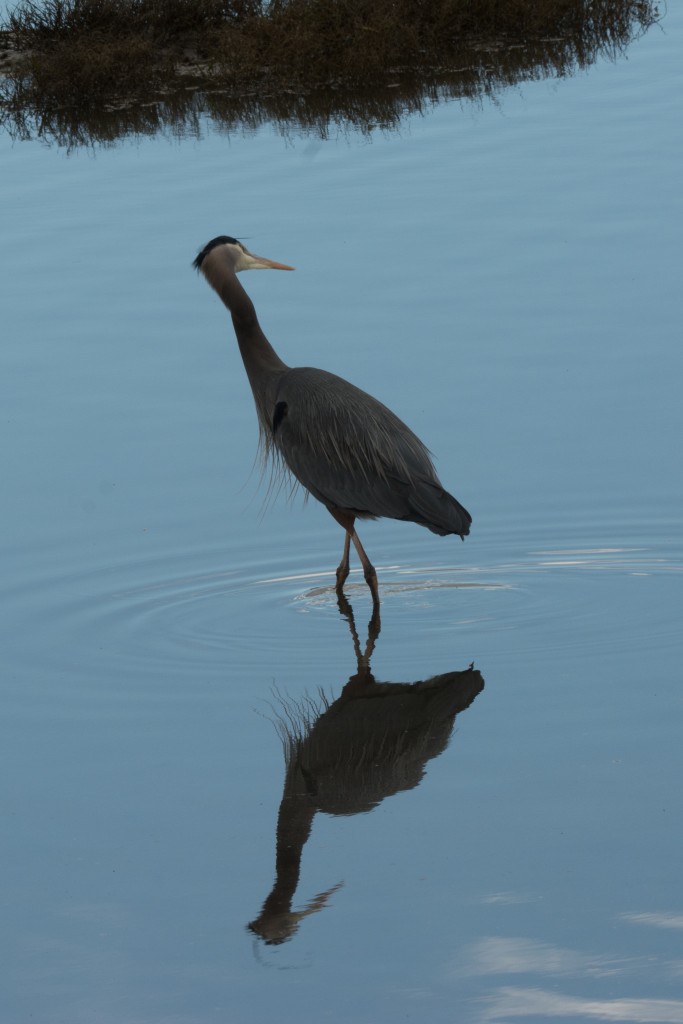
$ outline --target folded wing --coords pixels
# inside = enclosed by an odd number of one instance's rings
[[[327,372],[311,368],[287,370],[280,379],[272,417],[272,445],[295,477],[310,493],[329,508],[347,510],[362,518],[385,517],[415,522],[441,535],[457,534],[463,537],[470,531],[471,515],[442,486],[434,469],[429,452],[416,435],[386,406],[345,380]]]

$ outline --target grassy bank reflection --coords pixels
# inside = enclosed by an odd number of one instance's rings
[[[406,116],[446,99],[479,100],[530,79],[567,76],[605,56],[613,60],[659,17],[653,0],[569,0],[538,3],[482,1],[476,8],[457,0],[438,5],[388,2],[346,5],[332,0],[271,0],[270,4],[178,1],[161,7],[150,0],[55,0],[42,6],[23,0],[0,30],[0,122],[15,138],[37,137],[69,146],[111,143],[124,136],[162,133],[199,135],[205,118],[227,133],[275,121],[284,131],[306,131],[323,137],[335,130],[392,129]]]

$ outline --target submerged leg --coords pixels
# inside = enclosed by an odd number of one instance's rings
[[[363,568],[365,579],[371,591],[374,606],[378,607],[380,603],[376,570],[370,561],[359,539],[357,534],[354,530],[351,536]]]
[[[377,575],[354,529],[355,517],[352,513],[346,512],[336,509],[329,509],[330,513],[346,532],[344,551],[342,560],[336,572],[337,580],[336,592],[341,593],[344,583],[349,574],[349,563],[350,541],[353,541],[362,565],[366,581],[371,591],[374,607],[380,606]]]
[[[341,593],[344,584],[349,574],[350,570],[349,561],[350,563],[350,545],[351,535],[347,530],[345,536],[344,549],[342,559],[336,571],[337,584],[336,589],[338,593]]]
[[[337,510],[329,509],[330,513],[346,532],[342,559],[336,571],[336,577],[337,581],[336,588],[338,594],[342,592],[343,586],[349,574],[350,569],[349,565],[350,559],[350,543],[354,528],[355,517],[351,514]]]

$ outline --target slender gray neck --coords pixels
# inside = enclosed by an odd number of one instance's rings
[[[270,375],[277,374],[288,369],[287,365],[281,360],[267,339],[260,326],[253,303],[240,283],[234,270],[218,250],[207,254],[202,264],[201,269],[210,285],[217,293],[231,314],[235,332],[244,364],[258,405],[259,401],[259,390],[263,388]]]

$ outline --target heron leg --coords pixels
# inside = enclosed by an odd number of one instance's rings
[[[339,510],[329,508],[330,513],[346,532],[342,559],[336,571],[336,577],[337,581],[336,588],[337,593],[341,594],[343,586],[350,572],[350,544],[354,529],[355,516],[353,514]]]
[[[363,568],[365,579],[371,592],[375,609],[380,605],[378,587],[377,574],[366,553],[358,537],[354,527],[355,517],[352,513],[330,508],[329,510],[334,519],[345,529],[346,533],[344,549],[342,560],[336,572],[337,582],[336,590],[339,594],[342,590],[343,585],[349,574],[349,565],[350,543],[352,541],[357,552]]]
[[[365,579],[371,591],[373,601],[373,605],[376,609],[380,605],[377,575],[374,567],[370,561],[354,528],[351,538],[352,539],[362,565]]]
[[[344,550],[341,562],[336,571],[336,576],[337,580],[336,591],[340,594],[350,571],[350,547],[351,535],[347,530],[345,534]]]

